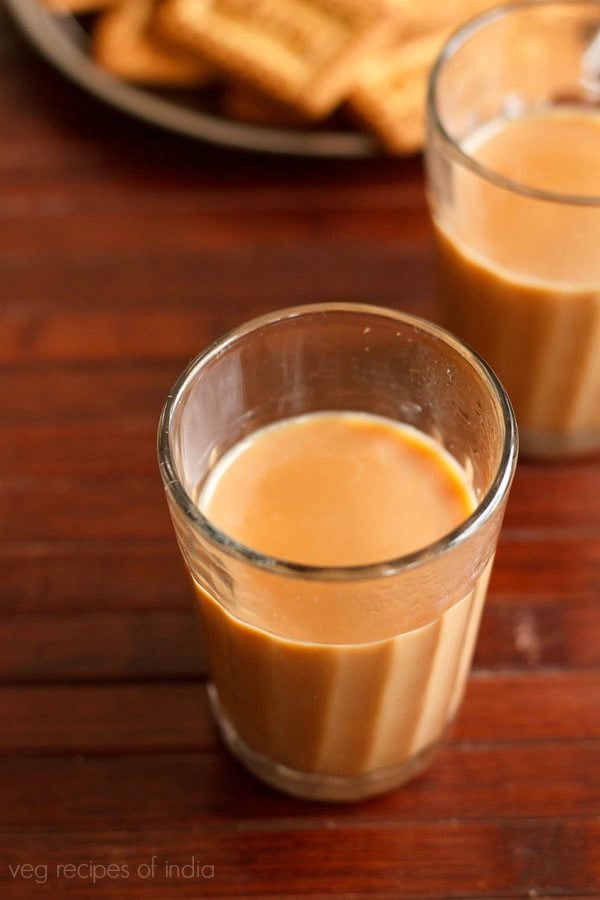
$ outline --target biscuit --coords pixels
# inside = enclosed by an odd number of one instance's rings
[[[444,30],[403,42],[396,51],[384,54],[378,59],[373,59],[362,71],[360,80],[351,93],[349,100],[351,109],[364,124],[377,136],[388,151],[408,155],[421,149],[424,143],[425,125],[425,100],[428,78],[431,66],[446,38]]]
[[[365,56],[384,37],[386,26],[388,5],[384,0],[249,0],[165,0],[158,15],[169,34],[201,53],[215,65],[236,80],[249,85],[311,118],[323,118],[337,105],[347,92],[355,77],[356,67]]]
[[[212,74],[212,67],[188,51],[175,46],[148,30],[156,7],[155,0],[126,0],[119,5],[102,13],[95,23],[92,33],[92,54],[97,62],[112,73],[128,81],[157,86],[195,86],[204,85],[210,81]]]
[[[446,30],[448,34],[465,22],[469,19],[495,4],[499,0],[453,0],[447,3],[441,3],[437,0],[388,0],[395,14],[395,18],[399,26],[395,35],[396,43],[399,38],[406,41],[429,34]]]
[[[396,24],[389,30],[385,45],[363,65],[349,99],[349,106],[366,128],[376,135],[389,152],[408,155],[422,150],[425,138],[425,112],[427,85],[431,67],[449,36],[469,19],[492,7],[495,0],[455,0],[450,4],[440,4],[435,0],[390,0],[396,14]]]

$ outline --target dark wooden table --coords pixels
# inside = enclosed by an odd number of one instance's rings
[[[155,459],[155,429],[164,397],[185,362],[215,336],[257,314],[282,306],[324,299],[364,300],[434,316],[431,235],[425,205],[420,161],[317,162],[253,157],[187,142],[134,123],[83,95],[36,57],[2,11],[0,15],[0,356],[1,565],[0,586],[0,894],[3,898],[206,897],[483,898],[600,897],[600,465],[594,459],[556,466],[521,462],[508,510],[466,702],[445,748],[424,778],[384,798],[349,806],[307,804],[278,795],[246,775],[221,748],[209,716],[190,594],[172,534]]]

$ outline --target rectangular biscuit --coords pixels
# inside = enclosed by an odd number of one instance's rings
[[[499,0],[453,0],[445,3],[438,0],[389,0],[399,26],[396,33],[405,41],[444,30],[449,34],[466,21],[496,4]]]
[[[157,5],[156,0],[123,0],[120,4],[102,13],[97,19],[92,30],[92,55],[99,64],[116,75],[126,80],[148,85],[163,86],[200,86],[209,82],[212,75],[212,67],[185,48],[181,48],[162,38],[151,30],[152,19]]]
[[[425,130],[425,100],[428,78],[431,66],[446,38],[446,30],[401,43],[397,50],[386,54],[363,69],[360,80],[351,93],[349,100],[350,107],[357,116],[381,141],[390,152],[407,155],[418,151],[423,147]]]
[[[159,14],[164,25],[177,39],[198,50],[216,66],[234,78],[296,109],[308,117],[319,118],[328,114],[341,100],[354,80],[357,64],[382,37],[385,31],[388,6],[385,0],[250,0],[165,0]]]
[[[427,85],[432,65],[449,36],[469,19],[492,7],[495,0],[456,0],[451,4],[440,4],[434,0],[390,0],[396,13],[396,24],[389,30],[385,45],[363,65],[349,97],[349,106],[363,124],[376,135],[390,152],[404,154],[417,152],[423,147],[425,136],[425,109]]]

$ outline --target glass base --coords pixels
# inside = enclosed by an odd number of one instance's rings
[[[600,434],[597,429],[561,433],[557,432],[538,430],[525,427],[519,427],[519,440],[521,456],[533,459],[556,459],[590,455],[600,451]]]
[[[240,736],[221,710],[216,689],[209,683],[208,690],[211,707],[225,745],[236,759],[260,780],[283,792],[303,799],[316,801],[353,802],[386,793],[412,779],[427,767],[439,746],[441,739],[429,745],[397,765],[348,776],[339,776],[323,773],[299,771],[270,759],[252,749]]]

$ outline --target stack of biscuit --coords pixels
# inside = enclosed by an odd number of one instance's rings
[[[374,135],[388,152],[404,155],[416,152],[423,146],[425,93],[430,68],[448,35],[465,21],[493,5],[493,0],[455,0],[448,4],[433,0],[40,0],[54,12],[95,13],[92,29],[92,52],[98,64],[122,79],[148,86],[190,89],[213,87],[223,116],[267,126],[306,129],[326,120],[341,109],[350,123]]]

